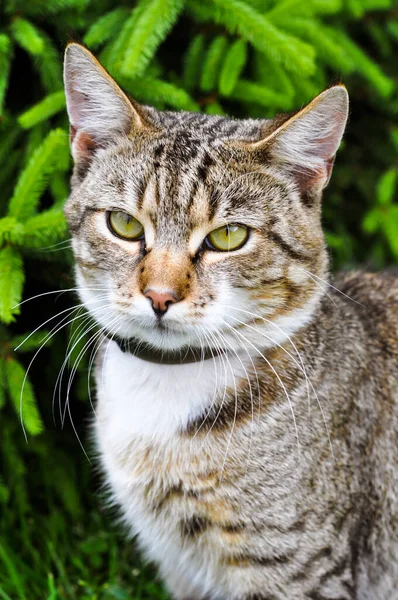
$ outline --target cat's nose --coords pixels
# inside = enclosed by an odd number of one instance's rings
[[[174,293],[170,291],[161,293],[156,291],[152,289],[146,289],[144,292],[144,296],[151,300],[153,309],[156,314],[161,315],[165,314],[171,304],[178,302],[179,300]]]

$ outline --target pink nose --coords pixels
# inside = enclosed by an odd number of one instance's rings
[[[144,290],[144,295],[151,300],[153,310],[158,314],[163,315],[168,309],[169,305],[177,302],[178,300],[175,294],[172,292],[159,293],[151,289]]]

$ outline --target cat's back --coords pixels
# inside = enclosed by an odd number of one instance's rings
[[[398,362],[398,268],[393,268],[377,273],[360,271],[356,271],[338,274],[331,283],[341,292],[340,296],[344,301],[345,307],[349,306],[362,325],[369,341],[374,342],[373,351],[381,359],[392,359]]]

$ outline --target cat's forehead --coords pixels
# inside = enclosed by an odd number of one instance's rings
[[[180,228],[188,228],[216,219],[223,220],[246,218],[256,213],[256,201],[264,196],[266,185],[263,173],[261,183],[256,179],[252,162],[229,143],[232,139],[249,139],[258,135],[259,121],[237,121],[227,118],[188,114],[183,117],[174,113],[161,113],[163,129],[137,145],[134,141],[112,150],[112,161],[108,153],[102,166],[107,166],[107,178],[111,185],[116,181],[126,202],[125,209],[137,214],[147,213],[159,231],[166,232],[173,222]],[[102,176],[106,175],[101,168]]]

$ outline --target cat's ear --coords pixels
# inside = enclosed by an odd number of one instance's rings
[[[263,139],[254,143],[251,147],[259,149],[264,148],[270,159],[289,171],[296,181],[301,192],[305,194],[322,190],[327,184],[331,175],[334,159],[343,135],[348,115],[348,94],[346,88],[342,85],[336,85],[321,93],[304,108],[286,120]]]
[[[146,126],[144,118],[111,77],[89,51],[79,44],[72,43],[66,48],[64,64],[64,78],[67,108],[71,130],[71,142],[72,154],[75,162],[89,160],[96,149],[108,145],[117,136],[121,134],[127,135],[135,129],[139,129]]]

